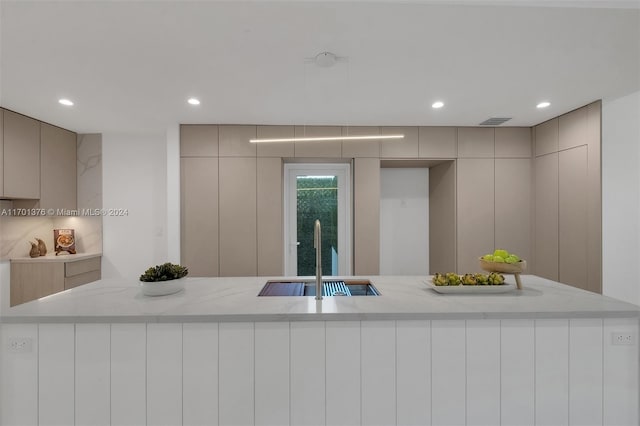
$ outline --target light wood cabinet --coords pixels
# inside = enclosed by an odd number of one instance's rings
[[[219,276],[218,246],[218,157],[182,157],[181,162],[181,263],[189,268],[190,276]]]
[[[218,157],[218,125],[180,125],[180,157]]]
[[[380,160],[376,158],[355,158],[354,163],[354,245],[354,275],[379,274],[380,258]]]
[[[588,107],[583,107],[563,115],[558,118],[558,149],[563,150],[587,144],[589,131],[588,122]]]
[[[539,156],[551,153],[557,152],[559,148],[559,139],[558,118],[554,118],[534,127],[534,146],[535,156]]]
[[[342,155],[342,141],[327,141],[309,142],[303,141],[301,142],[295,142],[295,157],[302,158],[340,158]],[[295,126],[295,137],[338,137],[342,136],[341,126]]]
[[[256,139],[256,126],[252,125],[221,125],[218,130],[219,134],[219,157],[255,157],[257,152],[256,144],[248,142],[251,139]]]
[[[365,157],[374,158],[379,158],[380,154],[380,140],[343,140],[342,145],[342,158],[361,158]],[[380,129],[376,126],[346,126],[342,128],[342,136],[357,136],[380,135]]]
[[[494,158],[495,150],[494,142],[495,140],[495,132],[494,128],[468,127],[462,127],[457,129],[457,150],[459,158]]]
[[[228,157],[220,157],[219,162],[219,258],[220,276],[257,276],[257,236],[256,167],[256,158]]]
[[[559,265],[558,276],[560,282],[587,289],[588,285],[588,169],[587,146],[582,146],[559,152],[559,166],[559,200],[558,209]]]
[[[458,159],[457,166],[457,272],[462,273],[480,271],[478,257],[494,250],[495,244],[494,221],[495,217],[494,200],[494,159]]]
[[[257,275],[262,276],[272,276],[283,275],[284,271],[283,225],[282,221],[283,209],[283,171],[281,158],[257,158],[257,165]]]
[[[419,127],[419,158],[449,159],[453,159],[457,157],[457,133],[455,127]]]
[[[35,199],[40,198],[40,123],[36,120],[4,109],[3,138],[4,153],[3,158],[3,193],[4,198]]]
[[[559,236],[558,231],[558,181],[559,177],[558,154],[553,153],[535,158],[534,163],[534,194],[535,216],[534,220],[535,236],[534,256],[535,260],[535,271],[530,271],[539,276],[558,281]]]
[[[495,128],[495,158],[532,158],[532,145],[531,128],[525,127],[510,127],[506,128]]]
[[[10,282],[10,305],[13,306],[30,301],[101,279],[101,256],[79,259],[70,258],[39,261],[37,259],[25,261],[11,261]]]
[[[455,160],[450,160],[429,168],[429,261],[430,273],[441,273],[452,272],[456,270],[456,168]]]
[[[279,157],[281,158],[294,157],[294,142],[276,142],[274,143],[261,143],[257,144],[257,157]],[[293,138],[295,133],[294,126],[257,126],[256,132],[257,138],[267,139],[284,138]]]
[[[40,173],[41,178],[40,187],[40,197],[39,208],[50,209],[66,209],[73,210],[77,208],[77,164],[76,157],[77,147],[76,134],[72,132],[41,122],[41,131],[40,148],[41,152]]]
[[[380,143],[381,148],[380,155],[381,158],[418,158],[419,152],[419,135],[417,127],[380,127],[380,135],[404,134],[404,138],[396,140],[381,140]]]
[[[495,248],[503,248],[528,261],[528,267],[532,268],[531,249],[531,214],[532,210],[531,201],[531,159],[495,159]]]

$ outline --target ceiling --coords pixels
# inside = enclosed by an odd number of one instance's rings
[[[0,0],[0,102],[2,106],[78,132],[161,133],[175,123],[387,125],[475,125],[490,117],[513,117],[505,125],[530,126],[598,99],[613,98],[640,90],[640,1],[446,1],[340,1],[336,2],[236,1],[58,1]],[[344,58],[329,68],[320,68],[308,59],[325,50]],[[56,101],[63,96],[76,102],[72,108],[59,105]],[[189,96],[198,96],[202,104],[196,107],[185,103]],[[535,105],[546,99],[552,106],[540,111]],[[438,99],[446,105],[437,111],[430,107]]]

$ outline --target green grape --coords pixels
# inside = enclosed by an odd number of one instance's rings
[[[509,256],[509,252],[503,249],[496,249],[493,254],[494,256],[498,256],[504,259]]]

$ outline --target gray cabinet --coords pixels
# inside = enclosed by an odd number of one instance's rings
[[[73,210],[77,208],[77,163],[76,156],[77,148],[76,133],[41,122],[40,156],[41,154],[40,171],[41,178],[40,187],[40,200],[39,207],[46,209],[66,209]]]
[[[101,279],[101,256],[82,258],[76,258],[72,257],[64,257],[53,260],[49,259],[43,260],[12,260],[10,276],[10,305],[13,306],[30,301]]]
[[[379,275],[380,256],[380,160],[376,158],[355,158],[354,163],[354,245],[354,275]]]
[[[419,127],[419,158],[453,159],[457,157],[457,131],[455,127]]]
[[[7,198],[28,199],[38,199],[40,195],[40,123],[36,120],[4,109],[3,136],[4,153],[3,158],[3,196]]]
[[[464,273],[476,271],[480,271],[478,257],[493,251],[495,246],[494,221],[495,214],[494,203],[494,159],[458,159],[457,164],[457,267],[458,273]]]
[[[419,133],[417,127],[380,127],[380,135],[404,134],[404,139],[386,140],[380,140],[380,158],[418,158],[419,152]]]
[[[257,165],[257,267],[257,275],[262,276],[275,276],[284,274],[284,250],[283,223],[282,219],[283,213],[283,185],[282,162],[281,158],[257,158]]]
[[[218,246],[218,157],[182,157],[181,162],[181,263],[189,268],[190,276],[219,276]]]
[[[531,220],[532,214],[531,193],[531,162],[530,158],[514,159],[495,159],[495,248],[502,248],[516,254],[529,262],[528,267],[532,267],[531,248]]]
[[[495,152],[494,142],[495,140],[495,132],[494,128],[466,127],[462,127],[457,129],[457,152],[459,158],[494,158]]]
[[[257,276],[257,236],[256,167],[256,158],[232,157],[220,157],[219,162],[219,260],[220,276]]]
[[[443,273],[456,271],[456,189],[456,164],[455,159],[430,167],[429,173],[429,265],[431,274],[438,272]]]
[[[305,141],[295,142],[295,157],[302,158],[340,158],[342,154],[342,143],[339,139],[338,141]],[[342,136],[342,128],[338,126],[295,126],[295,138],[312,137],[338,137]]]
[[[534,249],[535,265],[535,271],[531,271],[539,276],[558,281],[559,236],[558,231],[558,181],[559,177],[558,162],[558,152],[545,155],[536,157],[534,161],[534,194],[535,216],[534,222],[535,232],[535,245]]]
[[[558,181],[559,195],[558,214],[559,248],[559,281],[568,284],[587,290],[588,284],[588,190],[587,146],[581,146],[559,152],[559,177]]]

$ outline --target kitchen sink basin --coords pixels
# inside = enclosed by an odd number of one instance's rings
[[[378,296],[380,292],[367,280],[323,280],[323,296]],[[278,281],[273,280],[267,282],[258,295],[259,296],[315,296],[316,291],[315,286],[315,281],[311,280],[302,280]]]

